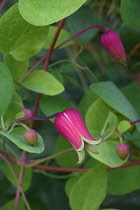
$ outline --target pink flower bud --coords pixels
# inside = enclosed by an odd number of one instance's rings
[[[35,146],[37,142],[38,138],[37,132],[34,130],[28,130],[30,131],[26,131],[24,134],[24,137],[25,139],[30,145]]]
[[[116,146],[116,151],[119,157],[123,160],[124,160],[128,157],[129,153],[129,146],[126,144],[121,144]]]
[[[34,115],[33,116],[33,111],[29,109],[25,109],[24,112],[24,117],[33,117]],[[34,121],[30,120],[25,120],[24,123],[28,125],[32,125],[32,122]]]
[[[92,137],[88,131],[88,130],[81,115],[77,110],[73,109],[67,109],[60,113],[59,113],[55,119],[54,125],[57,131],[65,138],[69,141],[77,152],[77,153],[79,157],[79,163],[83,160],[84,156],[83,154],[84,146],[84,142],[85,142],[94,146],[94,145],[99,143],[102,140],[97,140]],[[94,151],[96,150],[94,147]],[[81,156],[82,154],[82,158]]]
[[[105,32],[101,35],[100,40],[102,44],[111,55],[118,61],[122,63],[126,63],[126,55],[125,50],[119,35],[118,35],[116,31],[112,30],[109,30]]]

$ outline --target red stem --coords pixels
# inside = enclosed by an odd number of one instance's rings
[[[20,188],[21,187],[18,187],[16,192],[16,196],[15,201],[14,210],[18,210],[18,207],[20,199]],[[19,178],[18,182],[19,186],[23,185],[22,184],[22,182],[24,174],[24,167],[21,167]]]
[[[53,39],[48,53],[46,57],[46,60],[44,66],[44,71],[47,71],[48,70],[48,66],[50,62],[51,56],[54,50],[54,47],[59,35],[62,28],[64,24],[65,19],[63,19],[59,22],[57,30]],[[39,101],[42,95],[43,94],[38,93],[36,99],[33,111],[34,113],[34,115],[35,117],[39,106]]]
[[[3,0],[1,4],[0,5],[0,12],[2,10],[4,6],[7,1],[8,0]]]
[[[89,170],[91,168],[66,168],[53,166],[37,165],[32,167],[35,168],[36,168],[44,170],[52,171],[67,172],[85,172]],[[135,161],[130,163],[127,163],[123,165],[113,168],[110,167],[106,167],[106,170],[114,170],[128,167],[138,165],[140,164],[140,159],[139,161]]]
[[[22,166],[21,165],[20,172],[18,183],[19,185],[16,192],[16,196],[15,201],[14,210],[18,210],[19,200],[20,202],[20,192],[21,194],[20,188],[22,184],[24,174],[25,168],[26,167]],[[28,152],[27,151],[23,151],[21,160],[22,162],[26,162],[28,158]]]
[[[85,172],[89,170],[89,168],[66,168],[54,166],[38,165],[32,167],[34,168],[38,168],[44,170],[52,171],[67,172]],[[113,170],[129,167],[137,165],[140,165],[140,160],[138,160],[136,161],[124,164],[120,166],[112,168],[110,167],[106,167],[106,170]],[[27,167],[29,163],[30,164],[32,163],[26,160],[23,161],[23,159],[19,160],[12,157],[13,156],[8,156],[8,159],[12,161],[12,162],[16,164],[23,163],[27,165]],[[0,157],[4,159],[5,161],[5,155],[4,153],[0,151]]]
[[[55,48],[53,48],[53,51],[57,50],[59,48],[65,44],[72,40],[80,35],[81,35],[88,30],[93,28],[97,28],[103,31],[104,32],[108,31],[103,27],[98,25],[93,25],[88,27],[87,27],[81,31],[65,41],[59,45]],[[28,75],[29,74],[42,62],[46,59],[47,59],[48,54],[43,57],[31,68],[29,70],[19,81],[20,83],[24,78],[25,80],[26,75],[27,77]],[[46,65],[48,65],[47,62]],[[46,68],[45,65],[44,68]],[[52,44],[53,46],[53,41]]]
[[[56,50],[65,44],[77,37],[81,35],[88,30],[93,28],[97,28],[103,31],[104,32],[108,31],[103,27],[98,25],[93,25],[88,27],[87,27],[78,33],[68,39],[56,47],[54,50]]]
[[[44,66],[44,71],[47,71],[48,70],[48,66],[50,62],[51,56],[54,50],[54,47],[58,38],[58,37],[63,26],[65,21],[65,19],[62,19],[59,23],[58,27],[53,40],[52,42],[48,53],[46,59]]]

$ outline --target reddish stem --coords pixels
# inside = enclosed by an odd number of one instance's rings
[[[134,124],[140,122],[140,119],[132,122],[130,122],[130,124]]]
[[[54,38],[52,42],[48,53],[46,59],[44,66],[44,71],[47,71],[48,70],[48,66],[50,62],[51,56],[54,50],[54,47],[58,38],[58,37],[63,26],[65,21],[65,19],[62,19],[59,23],[58,27],[55,34]]]
[[[38,168],[44,170],[52,171],[67,172],[85,172],[89,170],[91,168],[66,168],[53,166],[37,165],[32,167],[34,168]],[[124,168],[132,166],[139,165],[140,163],[140,159],[139,161],[131,162],[132,163],[127,163],[123,165],[113,168],[109,167],[106,167],[106,170],[112,170]]]
[[[8,0],[3,0],[1,4],[0,5],[0,12],[2,10],[4,6],[7,1]]]
[[[103,27],[98,25],[93,25],[88,27],[87,27],[78,33],[68,39],[56,47],[54,50],[56,50],[65,44],[77,37],[81,35],[88,30],[93,28],[97,28],[103,31],[104,32],[108,31]]]
[[[132,49],[128,55],[128,58],[132,57],[132,55],[133,57],[135,53],[138,49],[139,47],[140,49],[140,43],[136,45],[135,45],[133,49]]]
[[[50,62],[51,56],[53,52],[55,44],[57,40],[61,30],[64,24],[65,19],[64,19],[60,21],[56,32],[51,44],[49,51],[46,57],[46,60],[44,66],[44,71],[47,71],[48,70],[48,66]],[[39,101],[42,95],[43,94],[38,93],[36,99],[33,111],[34,113],[34,115],[35,117],[39,106]]]
[[[89,168],[66,168],[54,166],[38,165],[32,167],[34,168],[38,168],[44,170],[52,171],[67,172],[85,172],[89,170]],[[138,165],[140,165],[140,160],[138,160],[136,161],[124,164],[120,166],[112,168],[113,167],[106,167],[106,170],[112,170],[124,168],[133,166]],[[23,163],[27,165],[28,167],[28,164],[31,164],[31,162],[26,160],[23,161],[23,159],[19,160],[12,157],[13,156],[8,156],[8,159],[12,161],[12,162],[16,164]],[[5,161],[5,155],[4,153],[0,151],[0,157],[4,159]]]
[[[20,193],[20,188],[22,185],[23,178],[24,174],[25,168],[26,167],[22,166],[21,165],[20,172],[18,183],[19,185],[16,192],[16,196],[15,201],[14,210],[18,210],[19,200],[20,202],[20,195],[21,191]],[[22,162],[26,162],[28,158],[28,152],[27,151],[23,151],[21,160]]]
[[[53,52],[54,51],[58,49],[65,44],[72,40],[80,35],[81,35],[88,30],[93,28],[97,28],[103,31],[104,32],[106,32],[106,29],[104,27],[97,25],[93,25],[88,27],[87,27],[81,31],[65,41],[59,45],[55,48],[53,48]],[[48,55],[48,54],[43,57],[30,69],[29,70],[20,80],[19,82],[20,82],[29,74],[42,62],[46,59],[47,59]],[[48,61],[46,64],[46,65],[48,69]],[[45,65],[44,68],[46,68]]]

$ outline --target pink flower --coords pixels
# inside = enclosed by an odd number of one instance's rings
[[[102,44],[113,57],[118,61],[122,63],[126,63],[126,55],[125,50],[119,35],[118,35],[116,31],[112,30],[109,30],[105,32],[101,35],[100,40]]]
[[[88,131],[88,130],[81,115],[77,110],[73,109],[67,109],[60,113],[59,113],[55,119],[54,125],[57,131],[65,138],[70,142],[76,151],[79,157],[79,159],[78,163],[81,163],[84,158],[84,147],[88,150],[92,151],[93,152],[98,153],[98,152],[95,147],[95,145],[99,143],[102,140],[97,140],[92,137]]]

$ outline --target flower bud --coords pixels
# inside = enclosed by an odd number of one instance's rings
[[[24,134],[24,137],[25,139],[30,145],[35,146],[37,142],[38,138],[37,132],[34,130],[28,130],[30,131],[26,131]]]
[[[125,50],[119,35],[118,35],[116,31],[112,30],[107,30],[109,31],[106,31],[101,35],[100,40],[102,44],[111,55],[118,61],[125,64],[126,62],[126,55]]]
[[[33,116],[33,111],[29,109],[25,109],[24,112],[24,117],[33,117],[34,115]],[[32,122],[34,121],[30,120],[25,120],[24,123],[28,125],[32,125]]]
[[[116,151],[119,157],[123,160],[124,160],[128,157],[129,153],[129,146],[126,144],[121,144],[116,146]]]

